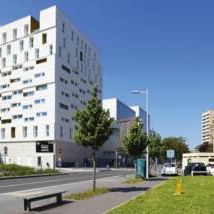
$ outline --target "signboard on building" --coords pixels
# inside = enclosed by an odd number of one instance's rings
[[[173,150],[167,150],[167,158],[174,158],[175,156],[175,151]]]
[[[40,152],[44,153],[53,152],[53,143],[45,141],[39,141],[37,142],[36,143],[36,151],[37,153]]]

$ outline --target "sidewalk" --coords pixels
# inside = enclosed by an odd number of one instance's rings
[[[122,184],[120,178],[119,181],[113,182],[110,184],[106,185],[105,182],[101,184],[103,182],[98,182],[98,186],[107,186],[113,189],[114,190],[110,192],[87,200],[77,201],[65,201],[63,205],[59,206],[54,206],[56,205],[42,207],[34,210],[36,213],[55,214],[68,214],[72,213],[79,214],[100,214],[104,213],[118,205],[134,197],[147,191],[157,185],[161,183],[164,179],[152,179],[141,184],[132,185]]]

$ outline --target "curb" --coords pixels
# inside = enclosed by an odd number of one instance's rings
[[[93,172],[93,168],[70,168],[69,170],[69,167],[67,171],[66,168],[61,168],[61,170],[69,173],[76,172]],[[134,173],[134,169],[130,168],[112,168],[106,169],[108,168],[98,168],[100,167],[96,168],[96,171],[99,172],[114,171],[133,171]],[[59,169],[58,167],[57,169]]]
[[[29,178],[38,177],[54,176],[66,175],[70,174],[68,173],[55,173],[51,174],[37,174],[33,175],[19,176],[10,176],[0,177],[0,180],[13,179]]]

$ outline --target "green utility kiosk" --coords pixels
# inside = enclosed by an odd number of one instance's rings
[[[146,177],[146,160],[144,159],[137,159],[136,161],[136,165],[135,168],[136,166],[136,171],[135,176],[138,177],[142,177],[140,178],[145,177]]]

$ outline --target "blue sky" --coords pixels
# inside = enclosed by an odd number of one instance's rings
[[[186,138],[188,144],[192,147],[200,143],[201,112],[214,107],[214,6],[214,1],[208,0],[121,0],[45,0],[1,0],[0,15],[0,25],[4,24],[16,19],[30,14],[38,17],[39,11],[54,4],[58,5],[61,9],[100,49],[104,76],[104,98],[117,97],[124,102],[130,105],[140,105],[145,106],[145,97],[141,96],[132,95],[131,90],[149,88],[149,101],[152,127],[164,137],[169,136],[182,136]]]

